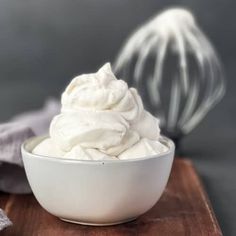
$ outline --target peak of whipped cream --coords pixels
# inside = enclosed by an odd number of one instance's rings
[[[159,123],[158,119],[145,110],[140,96],[135,88],[129,88],[125,81],[117,79],[113,73],[109,62],[107,63],[95,73],[79,75],[72,80],[63,93],[61,99],[61,113],[53,118],[51,123],[49,132],[50,136],[34,148],[33,153],[40,155],[88,160],[121,159],[137,158],[162,152],[168,149],[158,141],[160,134]]]

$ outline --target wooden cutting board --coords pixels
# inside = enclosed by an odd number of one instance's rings
[[[84,226],[63,222],[57,218],[51,215],[41,208],[35,199],[33,195],[14,195],[0,194],[0,208],[4,209],[8,216],[14,224],[0,233],[0,235],[15,236],[64,236],[85,235],[100,236],[104,235],[108,236],[127,235],[179,236],[199,236],[203,235],[211,236],[222,235],[222,234],[211,206],[203,187],[194,169],[190,160],[182,159],[175,159],[171,175],[166,189],[163,195],[156,205],[148,212],[136,220],[132,222],[115,226],[98,227],[90,226]]]

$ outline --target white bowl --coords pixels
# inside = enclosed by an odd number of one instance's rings
[[[46,137],[35,137],[26,141],[22,146],[22,153],[24,165],[29,183],[36,198],[43,208],[52,214],[66,221],[83,224],[96,225],[111,225],[129,221],[134,219],[151,209],[159,199],[163,192],[167,183],[170,174],[175,148],[173,143],[170,139],[162,137],[161,142],[169,147],[169,151],[160,154],[143,158],[124,160],[109,160],[97,161],[79,160],[48,157],[32,154],[32,149]]]

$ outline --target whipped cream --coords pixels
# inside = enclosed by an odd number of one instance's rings
[[[50,136],[35,147],[33,153],[41,155],[68,158],[73,158],[85,160],[127,159],[133,158],[137,158],[155,154],[166,151],[168,148],[159,142],[160,132],[158,119],[145,110],[140,96],[135,88],[129,88],[126,82],[122,80],[118,80],[112,72],[110,64],[106,63],[102,68],[95,73],[81,75],[74,78],[62,94],[61,101],[62,106],[60,114],[54,117],[51,123],[49,132]]]

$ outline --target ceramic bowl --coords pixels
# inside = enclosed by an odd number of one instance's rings
[[[94,225],[111,225],[129,221],[134,219],[143,214],[153,207],[163,193],[170,174],[175,148],[173,143],[169,138],[162,137],[160,141],[168,147],[168,151],[161,154],[134,159],[126,160],[111,160],[95,161],[68,159],[49,157],[32,154],[32,149],[46,137],[35,137],[26,141],[22,146],[22,153],[24,165],[28,180],[35,196],[42,207],[47,211],[65,221],[83,224]]]

